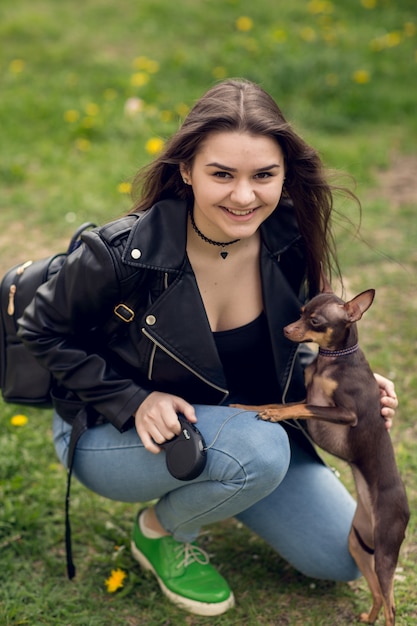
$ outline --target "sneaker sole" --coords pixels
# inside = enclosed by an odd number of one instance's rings
[[[161,589],[165,596],[174,604],[181,608],[186,610],[191,613],[202,616],[216,616],[224,613],[235,606],[234,596],[232,592],[228,599],[222,602],[216,603],[204,603],[181,596],[175,593],[168,588],[160,578],[152,565],[142,552],[137,547],[133,540],[131,543],[131,551],[134,558],[141,566],[144,569],[152,572],[156,578]]]

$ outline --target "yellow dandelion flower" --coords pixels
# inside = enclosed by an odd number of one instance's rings
[[[225,78],[227,74],[227,73],[226,69],[222,66],[217,66],[213,68],[212,73],[213,77],[218,80],[221,80]]]
[[[173,118],[173,113],[169,110],[162,110],[160,113],[160,117],[162,121],[166,123],[171,121]]]
[[[138,70],[142,70],[151,74],[154,74],[158,72],[160,68],[160,65],[158,61],[149,58],[145,56],[140,56],[135,58],[133,62],[133,67]]]
[[[11,425],[16,427],[20,427],[25,426],[28,422],[28,417],[22,414],[18,414],[13,416],[10,420]]]
[[[278,28],[273,31],[272,36],[272,37],[276,42],[280,43],[284,43],[288,38],[287,32],[280,28]]]
[[[64,120],[69,123],[74,123],[79,120],[80,115],[78,111],[74,109],[71,109],[64,112]]]
[[[85,107],[85,112],[86,112],[88,116],[93,117],[97,116],[99,112],[100,108],[99,107],[96,103],[92,102],[89,102]]]
[[[141,87],[145,85],[149,82],[149,76],[147,73],[143,72],[137,72],[131,76],[131,85],[137,87]]]
[[[130,182],[121,182],[117,187],[118,192],[122,194],[130,194],[131,192],[132,186]]]
[[[145,70],[147,66],[148,60],[149,59],[145,56],[139,56],[134,59],[132,64],[135,69],[140,70]]]
[[[9,67],[10,72],[14,74],[18,74],[23,72],[25,68],[25,62],[21,59],[15,59],[10,62]]]
[[[361,2],[362,6],[366,9],[373,9],[376,7],[377,1],[378,0],[361,0]]]
[[[398,46],[401,42],[403,36],[401,32],[397,31],[392,31],[370,41],[370,48],[375,51],[380,51],[388,48],[392,48]]]
[[[242,32],[246,32],[250,31],[253,27],[253,21],[250,17],[246,16],[240,16],[236,21],[236,29]]]
[[[86,152],[90,150],[91,148],[91,143],[88,139],[80,137],[75,141],[77,149],[81,151],[82,152]]]
[[[416,25],[412,22],[406,22],[404,25],[404,32],[405,36],[409,37],[413,37],[416,33]]]
[[[303,40],[307,42],[311,42],[315,41],[317,37],[316,33],[314,29],[310,27],[303,27],[300,32],[300,36]]]
[[[184,117],[188,114],[189,110],[189,106],[188,105],[184,103],[180,103],[175,107],[175,111],[177,112],[180,117]]]
[[[311,0],[308,4],[307,8],[310,13],[315,14],[327,13],[332,13],[334,8],[333,3],[328,0]]]
[[[394,31],[387,33],[384,38],[386,43],[386,47],[389,48],[395,47],[399,45],[401,43],[402,37],[401,33],[398,31]]]
[[[156,137],[152,137],[146,142],[145,147],[146,151],[151,155],[155,155],[162,151],[163,147],[164,147],[164,143],[163,139]]]
[[[111,571],[111,574],[108,579],[105,580],[105,585],[109,593],[114,593],[123,586],[124,580],[128,574],[119,568]]]
[[[370,72],[366,70],[361,69],[355,71],[352,76],[353,80],[358,84],[365,84],[369,82],[370,80]]]
[[[147,65],[147,70],[150,74],[154,74],[158,72],[160,67],[160,66],[159,62],[155,60],[149,59]]]

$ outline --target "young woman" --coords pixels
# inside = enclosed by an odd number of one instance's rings
[[[143,509],[134,523],[132,551],[135,560],[154,573],[166,597],[190,612],[209,616],[223,613],[234,604],[233,592],[195,542],[201,527],[231,517],[239,519],[306,576],[347,581],[360,575],[348,551],[347,539],[355,507],[353,499],[329,469],[319,459],[297,423],[282,425],[259,421],[255,413],[233,409],[229,404],[300,401],[304,396],[302,351],[283,337],[282,327],[298,318],[300,305],[319,290],[320,266],[329,274],[334,257],[330,227],[332,192],[317,153],[294,132],[271,97],[258,86],[244,80],[228,80],[211,88],[196,104],[160,156],[135,181],[141,195],[130,215],[85,234],[80,248],[70,256],[59,274],[41,288],[21,322],[21,338],[55,378],[54,440],[59,459],[66,464],[74,414],[83,415],[89,428],[78,440],[72,471],[86,487],[105,497],[121,501],[143,503],[157,500],[156,505]],[[207,462],[202,474],[190,481],[179,481],[169,473],[160,445],[180,433],[179,413],[200,429],[207,446]],[[397,403],[393,383],[379,376],[381,412],[389,428]]]

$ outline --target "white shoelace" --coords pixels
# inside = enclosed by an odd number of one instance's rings
[[[201,548],[195,545],[189,543],[180,544],[180,545],[175,549],[177,558],[183,557],[182,561],[177,564],[177,568],[187,567],[194,562],[198,562],[199,564],[204,565],[209,563],[209,555]]]

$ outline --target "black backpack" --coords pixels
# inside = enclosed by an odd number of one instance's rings
[[[38,288],[60,270],[67,255],[76,249],[80,243],[80,237],[83,231],[96,225],[89,222],[80,226],[75,232],[70,241],[67,251],[63,253],[59,253],[37,261],[28,261],[10,268],[3,277],[0,284],[0,386],[4,401],[10,403],[23,404],[40,407],[52,407],[50,396],[51,374],[44,369],[26,348],[17,335],[17,321],[33,298]]]
[[[32,300],[38,288],[59,272],[67,256],[79,246],[81,233],[89,228],[94,228],[95,224],[89,222],[80,226],[71,238],[67,251],[34,262],[30,261],[13,267],[6,272],[0,284],[0,386],[5,402],[45,408],[52,407],[51,390],[51,374],[43,368],[26,348],[17,335],[17,321]],[[90,427],[88,409],[82,406],[73,420],[68,455],[67,488],[65,502],[65,534],[68,578],[72,579],[75,575],[75,568],[72,557],[71,532],[69,516],[70,488],[75,448],[79,437]],[[135,309],[137,296],[132,292],[125,295],[132,298],[131,307],[121,302],[115,306],[112,312],[113,326],[115,330],[131,320]],[[111,237],[124,232],[132,226],[131,220],[139,219],[139,214],[132,213],[123,227],[117,222],[106,227],[107,235]]]

